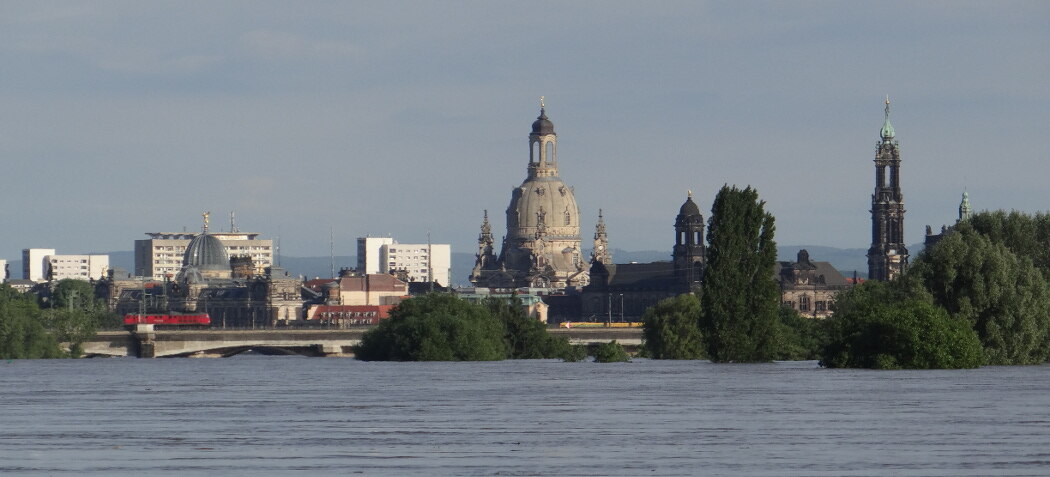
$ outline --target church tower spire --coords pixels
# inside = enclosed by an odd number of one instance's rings
[[[483,221],[478,239],[478,251],[476,255],[476,262],[471,275],[471,279],[482,276],[482,270],[490,270],[495,269],[497,260],[494,254],[493,246],[494,242],[488,217],[487,210],[484,210]]]
[[[598,220],[595,227],[594,241],[591,262],[594,263],[599,262],[605,264],[611,264],[612,260],[611,253],[608,249],[608,243],[605,225],[602,210],[599,208]]]
[[[872,244],[868,251],[869,279],[882,280],[892,280],[906,270],[909,256],[904,240],[904,216],[905,212],[900,184],[900,151],[899,144],[895,139],[895,132],[889,121],[890,103],[888,95],[885,101],[885,117],[876,151],[875,166],[875,186],[870,213],[872,214]]]
[[[973,213],[971,205],[968,196],[968,192],[964,191],[962,195],[962,199],[959,208],[959,212],[958,221],[962,221],[970,218]]]

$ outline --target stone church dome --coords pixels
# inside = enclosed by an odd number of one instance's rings
[[[530,238],[537,232],[541,219],[548,235],[557,236],[579,236],[579,209],[572,189],[556,176],[529,178],[513,191],[511,200],[507,210],[508,238]]]
[[[188,245],[184,254],[183,263],[183,267],[194,267],[199,270],[230,270],[229,258],[222,242],[216,237],[205,232],[193,238]]]

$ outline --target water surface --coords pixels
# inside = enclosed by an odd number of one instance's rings
[[[638,360],[624,364],[564,363],[553,361],[510,361],[490,363],[366,363],[348,359],[245,356],[226,359],[169,359],[29,360],[0,362],[0,475],[386,475],[555,475],[559,476],[644,475],[851,476],[882,475],[945,476],[993,475],[1050,476],[1050,367],[995,367],[958,371],[880,371],[820,369],[813,361],[733,366],[703,362]]]

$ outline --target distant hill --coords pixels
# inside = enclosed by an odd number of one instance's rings
[[[867,248],[854,248],[844,249],[824,246],[806,245],[778,245],[778,260],[784,261],[795,260],[800,249],[807,249],[812,260],[829,262],[845,276],[852,277],[854,270],[861,277],[867,277]],[[293,257],[283,256],[280,265],[292,274],[310,278],[331,276],[332,258],[324,256],[318,257]],[[670,250],[662,251],[628,251],[620,249],[612,249],[612,255],[615,263],[670,261]],[[452,281],[454,285],[469,285],[469,276],[474,265],[475,257],[473,253],[454,253],[451,258]],[[134,255],[132,251],[108,252],[111,266],[125,269],[130,272],[134,272]],[[344,267],[356,267],[356,256],[335,256],[335,272]],[[22,270],[21,260],[9,261],[10,278],[21,278]],[[923,247],[921,243],[910,246],[911,258],[916,257]],[[590,257],[590,250],[584,250],[584,257]]]

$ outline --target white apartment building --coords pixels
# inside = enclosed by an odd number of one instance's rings
[[[381,246],[381,273],[390,273],[400,270],[406,270],[410,282],[426,282],[435,281],[442,286],[448,286],[450,275],[450,244],[400,244],[396,243]]]
[[[109,268],[109,255],[58,255],[55,249],[23,249],[23,278],[37,282],[44,282],[50,280],[59,280],[68,278],[86,280],[103,278]]]
[[[6,259],[0,259],[0,283],[5,282],[9,279],[8,272],[7,268],[8,264]]]
[[[359,237],[357,240],[357,272],[363,274],[376,274],[383,273],[381,254],[381,247],[395,243],[394,238],[384,237]]]
[[[104,277],[109,268],[109,255],[48,255],[46,259],[48,268],[47,276],[52,280],[73,279],[85,280],[100,279]]]
[[[135,275],[161,280],[166,276],[174,276],[181,270],[185,251],[190,241],[201,233],[187,233],[158,232],[145,234],[151,238],[135,241]],[[225,246],[226,252],[231,257],[250,256],[258,274],[265,273],[265,268],[273,266],[274,249],[272,239],[258,239],[259,233],[231,232],[209,232],[209,234],[219,239]]]
[[[22,278],[38,282],[42,282],[47,280],[47,275],[48,265],[46,257],[57,254],[55,249],[23,249],[22,254],[22,267],[23,269]]]
[[[389,237],[362,237],[358,239],[357,273],[376,274],[388,274],[401,270],[406,271],[409,282],[426,282],[435,281],[442,286],[448,286],[450,282],[451,250],[450,244],[401,244]]]

